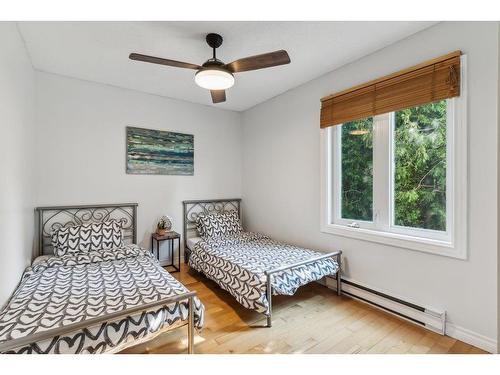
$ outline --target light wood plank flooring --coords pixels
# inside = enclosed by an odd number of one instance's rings
[[[312,283],[303,287],[293,296],[278,296],[273,299],[273,328],[266,328],[264,316],[241,306],[230,294],[222,290],[213,282],[183,265],[180,273],[172,274],[191,290],[195,290],[206,308],[205,325],[201,333],[195,336],[195,353],[479,353],[485,353],[484,351],[449,337],[441,336],[391,315],[344,296],[339,297],[332,291],[316,283]],[[187,353],[187,328],[183,327],[170,332],[165,333],[150,341],[125,350],[123,353]]]

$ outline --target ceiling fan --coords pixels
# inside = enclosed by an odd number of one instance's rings
[[[213,50],[213,56],[200,66],[195,64],[188,63],[146,55],[135,53],[130,53],[129,58],[133,60],[169,66],[196,70],[195,81],[200,87],[210,90],[213,103],[218,103],[226,101],[226,97],[225,90],[234,85],[234,78],[233,74],[248,71],[272,67],[290,63],[290,59],[288,53],[284,50],[280,50],[273,52],[242,58],[227,64],[216,58],[216,49],[222,45],[223,39],[221,35],[213,33],[206,35],[206,42]]]

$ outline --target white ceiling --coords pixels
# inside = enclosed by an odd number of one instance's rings
[[[243,111],[343,65],[395,42],[432,25],[435,22],[19,22],[19,28],[24,38],[35,69],[43,71],[116,86],[236,111]],[[235,85],[227,91],[227,102],[212,105],[209,92],[194,84],[194,71],[132,61],[128,59],[129,52],[135,52],[199,64],[211,57],[211,51],[204,39],[208,32],[216,32],[224,36],[224,43],[218,50],[218,57],[227,63],[239,58],[286,48],[291,58],[291,64],[262,70],[237,74]]]

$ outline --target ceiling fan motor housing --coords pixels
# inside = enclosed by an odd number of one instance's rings
[[[202,68],[218,68],[222,70],[226,70],[228,69],[224,69],[224,62],[216,58],[211,58],[204,63],[202,64]]]

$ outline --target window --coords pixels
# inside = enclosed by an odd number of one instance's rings
[[[362,120],[350,122],[342,125],[340,130],[341,136],[341,157],[338,159],[341,164],[341,189],[339,189],[341,208],[341,218],[348,219],[366,221],[372,221],[373,217],[373,157],[372,130],[373,118],[370,118]]]
[[[452,162],[447,159],[447,109],[450,101],[443,100],[431,103],[343,124],[333,128],[331,134],[337,156],[333,161],[336,178],[334,182],[337,186],[332,190],[334,206],[338,207],[334,222],[356,228],[369,228],[434,238],[447,239],[447,166]]]
[[[393,189],[394,225],[406,227],[435,230],[446,233],[446,209],[447,201],[446,187],[447,151],[446,153],[447,102],[443,100],[432,103],[395,112],[394,121],[392,125],[393,163]]]
[[[465,80],[462,76],[461,97],[446,99],[344,123],[322,129],[322,181],[321,228],[323,232],[405,248],[460,258],[466,258],[467,207],[467,134],[465,125],[466,111],[466,95]],[[463,66],[466,59],[462,56]]]

